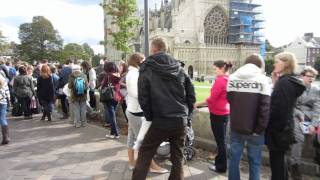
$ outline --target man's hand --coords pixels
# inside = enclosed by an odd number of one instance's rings
[[[207,106],[207,103],[205,102],[199,102],[194,104],[194,108],[195,110],[199,108],[201,108]]]

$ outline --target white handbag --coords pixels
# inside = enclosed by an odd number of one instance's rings
[[[63,93],[68,97],[70,97],[71,93],[71,91],[69,87],[68,86],[68,82],[63,88]]]
[[[135,142],[133,149],[138,151],[140,148],[145,136],[149,129],[152,123],[151,121],[147,121],[145,118],[142,122],[141,127],[138,134],[137,139]]]

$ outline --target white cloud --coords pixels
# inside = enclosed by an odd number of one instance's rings
[[[0,24],[0,29],[2,32],[4,37],[6,37],[7,41],[11,42],[9,41],[19,42],[18,35],[18,28],[16,27],[5,24]]]
[[[318,0],[292,1],[294,0],[266,0],[262,2],[263,6],[263,12],[266,20],[265,24],[266,38],[270,40],[273,45],[278,46],[290,43],[294,38],[302,35],[307,32],[314,32],[316,36],[320,36],[320,25],[318,22],[318,10],[320,6],[320,1]]]
[[[51,21],[54,27],[54,28],[58,30],[63,39],[66,39],[70,42],[76,42],[83,43],[87,40],[91,40],[90,45],[93,46],[93,45],[97,47],[99,41],[103,40],[103,13],[102,8],[98,5],[82,5],[72,4],[67,2],[63,0],[30,0],[26,1],[16,0],[1,0],[0,13],[0,18],[4,19],[11,17],[21,17],[24,21],[19,23],[31,22],[33,16],[37,16],[40,15],[45,17]],[[18,27],[14,27],[11,25],[5,24],[1,24],[0,28],[3,28],[4,34],[7,35],[10,40],[15,40],[16,42],[18,36],[17,31]],[[94,48],[99,51],[95,53],[102,53],[101,48]]]

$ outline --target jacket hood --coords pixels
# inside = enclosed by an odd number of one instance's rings
[[[234,73],[232,74],[235,76],[239,79],[250,79],[262,74],[262,70],[260,68],[253,64],[247,64],[241,67]]]
[[[181,73],[182,69],[179,62],[163,52],[161,52],[156,54],[155,54],[147,58],[145,62],[141,65],[141,71],[144,71],[145,68],[150,68],[155,72],[161,75],[162,77],[167,78],[173,78],[177,77]]]
[[[303,95],[301,94],[305,91],[306,87],[303,82],[304,81],[299,78],[297,77],[299,76],[291,75],[282,75],[285,77],[289,79],[289,81],[293,83],[296,87],[297,96]]]

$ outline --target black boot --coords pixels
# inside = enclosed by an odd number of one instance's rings
[[[10,141],[9,137],[9,133],[8,126],[1,126],[2,130],[2,133],[3,139],[1,144],[8,144]]]
[[[299,164],[294,164],[293,166],[292,164],[290,171],[291,169],[291,178],[294,180],[302,180],[302,176]]]
[[[68,119],[68,114],[63,113],[63,116],[59,118],[62,119]]]
[[[44,121],[46,116],[47,116],[47,112],[45,111],[43,111],[43,114],[41,118],[41,121]]]
[[[48,121],[52,121],[51,112],[47,112],[48,120]]]

